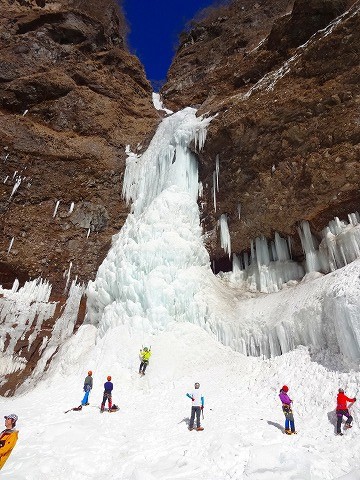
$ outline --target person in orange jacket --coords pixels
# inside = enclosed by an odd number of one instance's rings
[[[16,414],[9,414],[11,415],[4,416],[5,420],[5,425],[6,429],[1,432],[0,437],[0,471],[4,465],[9,457],[12,451],[16,444],[18,437],[18,432],[15,428],[18,417]]]
[[[353,419],[349,412],[347,405],[347,401],[348,402],[352,403],[356,401],[356,398],[350,398],[346,396],[343,389],[339,387],[337,398],[337,405],[336,409],[337,419],[337,435],[344,435],[341,431],[341,427],[343,416],[347,417],[345,425],[346,428],[350,428],[352,427],[351,423]]]

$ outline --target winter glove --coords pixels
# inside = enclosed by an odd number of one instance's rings
[[[353,401],[355,402],[356,401],[356,397],[355,396]]]
[[[205,409],[204,408],[203,404],[201,407],[201,410]]]

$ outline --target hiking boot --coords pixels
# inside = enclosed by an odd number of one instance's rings
[[[189,431],[191,431],[195,428],[192,427],[188,427]]]
[[[196,430],[199,431],[203,431],[204,429],[204,428],[200,426],[201,427],[197,427]]]
[[[286,434],[291,435],[291,433],[292,433],[290,429],[285,429],[284,432]]]
[[[341,432],[335,434],[338,436],[343,436],[343,433]]]
[[[351,424],[350,424],[345,424],[344,428],[348,429],[353,427],[352,426]]]

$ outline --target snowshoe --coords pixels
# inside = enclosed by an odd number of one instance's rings
[[[200,426],[201,427],[197,427],[196,430],[199,431],[203,431],[204,429],[204,428]]]

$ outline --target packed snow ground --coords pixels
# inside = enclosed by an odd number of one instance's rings
[[[359,410],[355,403],[352,411],[355,419],[353,428],[340,437],[334,435],[334,412],[337,390],[341,385],[350,396],[356,395],[360,384],[360,373],[336,373],[312,361],[306,347],[301,347],[280,357],[266,360],[244,356],[221,344],[201,328],[190,323],[172,323],[162,333],[146,338],[122,325],[113,329],[94,345],[97,329],[90,325],[85,326],[63,347],[43,381],[34,389],[12,398],[0,398],[1,411],[5,414],[16,412],[19,416],[19,441],[2,472],[2,477],[14,480],[99,480],[217,480],[234,479],[270,480],[281,479],[322,480],[339,478],[352,471],[351,480],[360,478]],[[191,390],[195,381],[199,381],[205,396],[204,432],[188,431],[187,424],[192,404],[185,394]],[[283,435],[284,419],[278,394],[279,388],[285,383],[290,387],[298,436]],[[99,412],[103,382],[110,373],[114,384],[113,400],[121,410],[113,414]],[[79,412],[63,413],[69,408],[79,405],[82,397],[82,384],[88,369],[93,369],[94,387],[90,397],[90,405]],[[153,353],[145,378],[138,375],[138,350],[142,344],[151,345]]]

